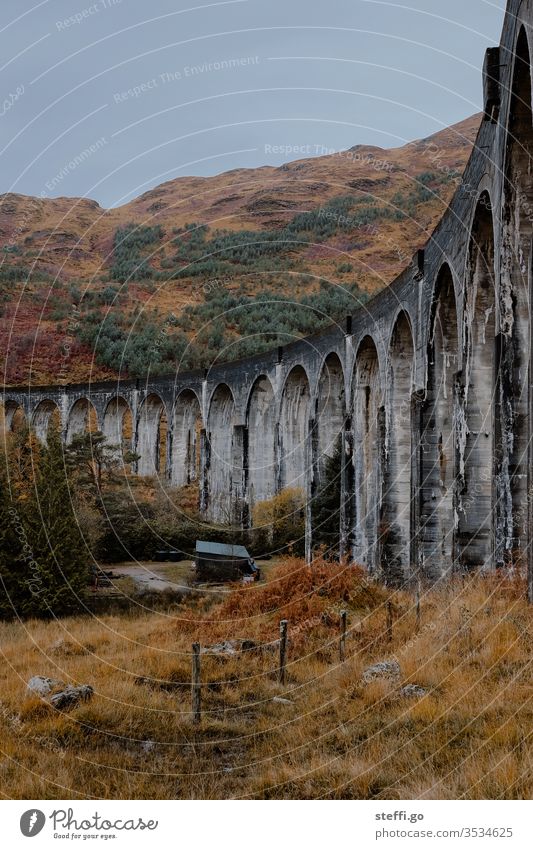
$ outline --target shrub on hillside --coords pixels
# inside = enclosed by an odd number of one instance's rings
[[[286,551],[290,548],[292,552],[303,554],[305,543],[305,496],[303,490],[296,488],[288,488],[272,498],[258,503],[254,506],[252,515],[253,529],[251,536],[255,551]]]
[[[220,619],[238,620],[260,615],[265,616],[272,613],[278,614],[280,619],[288,619],[293,627],[311,621],[333,624],[338,628],[338,615],[332,616],[332,605],[338,605],[360,611],[373,610],[383,604],[387,597],[387,589],[370,581],[361,567],[344,563],[334,564],[319,557],[314,559],[312,565],[306,565],[300,558],[290,557],[270,572],[268,584],[247,586],[236,588],[221,606]]]

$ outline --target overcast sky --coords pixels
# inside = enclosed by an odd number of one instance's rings
[[[107,206],[119,205],[163,181],[187,174],[209,175],[234,168],[268,165],[366,143],[389,148],[429,134],[481,110],[481,69],[485,48],[499,42],[506,0],[388,0],[232,0],[225,2],[190,0],[0,0],[0,26],[3,104],[0,108],[0,190],[47,196],[88,196]]]

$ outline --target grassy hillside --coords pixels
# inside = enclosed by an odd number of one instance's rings
[[[278,168],[240,169],[209,178],[183,177],[164,184],[119,209],[103,210],[92,200],[32,198],[11,194],[0,197],[0,349],[7,383],[46,382],[57,376],[58,359],[68,381],[130,374],[158,373],[208,364],[216,351],[223,360],[250,354],[313,331],[340,317],[392,280],[409,263],[414,250],[424,243],[446,208],[469,156],[481,118],[476,116],[431,137],[391,150],[359,146],[340,154],[293,162]]]
[[[531,731],[533,717],[531,655],[532,625],[521,582],[475,577],[423,593],[421,625],[417,633],[413,596],[393,594],[365,579],[359,570],[317,563],[311,568],[291,558],[271,570],[267,585],[235,588],[220,599],[211,595],[160,614],[139,608],[137,615],[0,625],[3,662],[0,674],[3,785],[13,798],[353,798],[362,799],[531,798],[533,791]],[[25,692],[25,682],[35,673],[95,687],[93,700],[61,714]],[[200,727],[192,725],[190,713],[190,653],[193,640],[212,647],[223,640],[252,640],[231,654],[209,652],[202,656],[204,718]],[[288,679],[284,688],[275,681],[279,619],[289,619],[290,635]],[[364,672],[372,663],[396,659],[402,671],[397,679],[378,678],[365,682]],[[350,629],[346,661],[339,665],[337,642],[339,611],[348,609]],[[386,635],[386,606],[392,599],[395,623],[391,642]],[[404,692],[410,684],[423,688],[426,694]]]

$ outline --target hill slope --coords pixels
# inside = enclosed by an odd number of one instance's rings
[[[158,372],[207,363],[213,351],[228,348],[228,358],[249,354],[319,328],[387,284],[408,264],[416,247],[424,243],[446,208],[470,154],[480,121],[479,114],[424,140],[388,150],[360,145],[340,154],[291,162],[278,168],[238,169],[212,177],[186,177],[167,182],[120,208],[105,210],[92,200],[33,198],[11,194],[0,197],[0,238],[3,249],[0,276],[1,317],[0,346],[5,363],[5,382],[47,382],[56,379],[58,357],[68,381],[115,375],[118,362],[122,374],[141,375],[149,369]],[[304,304],[287,314],[286,300]]]

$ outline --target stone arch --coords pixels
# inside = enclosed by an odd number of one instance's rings
[[[139,456],[137,467],[137,473],[141,476],[155,476],[166,477],[168,462],[167,458],[168,424],[165,405],[161,397],[155,393],[151,393],[145,399],[142,404],[138,415],[136,441],[136,452]]]
[[[311,460],[309,449],[310,384],[306,371],[302,366],[295,366],[288,375],[283,389],[281,404],[279,441],[280,473],[281,488],[300,488],[307,494]]]
[[[36,406],[31,418],[31,426],[37,438],[42,445],[46,445],[47,442],[49,429],[53,422],[59,433],[61,430],[61,417],[58,405],[53,400],[43,400]]]
[[[207,510],[211,520],[224,524],[231,524],[235,519],[234,463],[235,400],[228,384],[219,384],[213,392],[208,412],[206,470],[207,482]]]
[[[326,457],[332,457],[335,451],[338,440],[343,431],[346,415],[345,379],[343,366],[339,357],[336,353],[330,353],[325,359],[322,366],[318,383],[315,407],[315,423],[318,466],[319,477],[323,474]]]
[[[531,361],[530,320],[531,298],[531,280],[533,269],[532,231],[533,201],[533,138],[531,61],[527,33],[523,26],[519,29],[515,49],[506,142],[503,193],[501,266],[499,304],[500,323],[499,344],[499,362],[496,404],[496,542],[495,553],[496,564],[502,565],[525,558],[528,542],[528,511],[524,507],[528,500],[528,428]]]
[[[493,564],[493,516],[494,436],[495,421],[494,410],[496,364],[496,284],[494,270],[494,225],[489,195],[485,192],[480,197],[475,211],[469,247],[463,318],[463,329],[465,365],[462,376],[462,413],[457,435],[459,454],[458,528],[457,532],[458,556],[461,566],[467,569],[481,567],[487,568]]]
[[[90,400],[84,397],[77,400],[73,403],[67,415],[66,430],[66,443],[70,444],[75,436],[82,434],[85,432],[93,433],[98,431],[98,417],[94,406]]]
[[[459,367],[459,335],[458,316],[453,275],[448,264],[444,264],[439,272],[434,290],[427,348],[427,383],[421,418],[421,442],[420,520],[421,562],[422,570],[426,577],[437,579],[452,572],[454,557],[456,443],[455,417],[457,376]]]
[[[355,500],[355,511],[353,533],[353,556],[356,561],[366,566],[371,573],[378,573],[380,564],[379,528],[381,509],[382,485],[382,469],[385,431],[384,422],[383,396],[380,377],[380,368],[378,352],[374,340],[367,335],[360,343],[356,356],[353,381],[353,423],[354,445],[353,453]]]
[[[200,451],[201,433],[203,426],[200,404],[196,394],[191,390],[185,390],[178,395],[175,403],[173,413],[171,464],[171,481],[173,486],[180,487],[200,481]]]
[[[413,449],[412,438],[413,427],[412,406],[412,395],[414,375],[414,343],[411,323],[406,311],[401,311],[395,322],[389,347],[388,366],[387,438],[384,467],[384,486],[381,539],[382,565],[386,579],[391,583],[402,584],[410,577],[412,564],[412,454]]]
[[[251,515],[256,504],[270,499],[276,494],[277,486],[276,429],[276,401],[272,384],[268,377],[262,375],[255,381],[250,394],[247,406],[246,422],[248,438],[248,455],[246,488]]]
[[[25,411],[21,404],[13,400],[7,400],[4,405],[4,427],[6,432],[16,432],[26,427],[27,421]]]
[[[313,474],[311,491],[312,503],[312,527],[313,542],[326,545],[330,553],[335,553],[340,545],[342,482],[344,466],[344,449],[343,436],[347,419],[346,408],[345,375],[339,355],[333,352],[324,359],[319,376],[314,407],[313,446]],[[334,537],[333,526],[337,526],[338,532]]]
[[[126,400],[121,396],[116,396],[108,402],[104,413],[102,431],[107,441],[110,445],[117,446],[117,456],[122,457],[124,453],[131,449],[133,436],[133,425],[132,412],[130,407]]]

